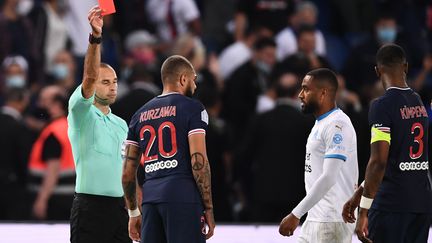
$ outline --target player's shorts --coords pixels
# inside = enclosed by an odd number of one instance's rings
[[[389,242],[396,243],[427,243],[428,241],[429,228],[431,224],[432,215],[430,214],[409,213],[391,212],[387,212],[378,210],[370,209],[368,213],[368,224],[369,238],[375,243],[385,243]]]
[[[201,204],[189,203],[157,203],[153,204],[149,203],[142,204],[142,216],[141,243],[205,243],[205,221],[203,208]]]
[[[355,225],[353,224],[347,224],[343,222],[320,222],[310,221],[306,220],[303,224],[301,228],[301,233],[298,239],[298,243],[330,243],[328,242],[337,243],[351,243],[354,231]]]

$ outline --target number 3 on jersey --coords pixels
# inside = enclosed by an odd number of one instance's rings
[[[410,146],[410,158],[413,159],[417,159],[421,157],[423,153],[424,146],[423,139],[422,141],[424,134],[424,129],[421,123],[416,122],[416,123],[413,124],[411,128],[411,134],[415,134],[417,129],[419,131],[417,135],[414,138],[414,143],[416,143],[418,144],[418,148],[416,152],[414,152],[414,146]]]
[[[174,156],[177,152],[176,133],[176,128],[172,122],[166,121],[161,124],[158,129],[157,135],[153,126],[147,125],[142,127],[140,131],[140,140],[144,140],[147,133],[149,134],[149,138],[145,150],[141,159],[141,164],[158,160],[159,159],[159,155],[165,158],[170,158]],[[169,129],[170,138],[171,142],[171,151],[166,151],[164,147],[164,138],[163,133],[165,129]],[[158,138],[158,149],[159,154],[150,155],[150,152],[156,140]]]

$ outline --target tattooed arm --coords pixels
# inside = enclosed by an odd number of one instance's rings
[[[123,160],[123,166],[122,183],[128,209],[132,211],[138,209],[136,192],[137,182],[136,175],[139,162],[139,149],[136,145],[126,144],[125,149]],[[129,236],[132,240],[139,241],[140,237],[141,220],[140,213],[136,216],[130,216],[129,221]]]
[[[193,176],[194,176],[197,186],[200,192],[205,210],[205,214],[206,222],[209,227],[206,237],[208,240],[213,234],[215,225],[213,213],[213,206],[211,190],[211,174],[209,160],[208,162],[206,151],[205,134],[194,134],[189,136],[189,142],[191,158]]]

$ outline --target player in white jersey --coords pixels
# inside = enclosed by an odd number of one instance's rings
[[[301,217],[308,212],[308,216],[302,227],[301,235],[298,242],[318,243],[323,242],[342,243],[351,242],[354,226],[344,223],[341,213],[343,205],[351,196],[357,186],[358,174],[356,139],[356,133],[348,116],[341,110],[337,108],[335,100],[338,86],[336,75],[330,69],[315,69],[305,76],[302,83],[302,89],[299,95],[302,103],[302,109],[304,113],[311,113],[316,117],[316,121],[307,140],[305,164],[305,184],[307,195],[280,224],[279,233],[285,236],[291,236],[298,225]]]

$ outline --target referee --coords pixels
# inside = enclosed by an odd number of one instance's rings
[[[121,181],[122,170],[121,145],[126,137],[128,128],[125,121],[111,113],[109,106],[115,101],[117,93],[117,77],[115,71],[108,65],[100,62],[100,47],[103,22],[100,8],[96,6],[89,11],[88,19],[92,29],[89,39],[89,45],[85,60],[83,82],[74,92],[69,100],[68,133],[72,147],[76,170],[76,178],[75,195],[72,207],[70,225],[72,243],[93,242],[131,242],[128,236],[128,216],[124,204],[123,193]]]

